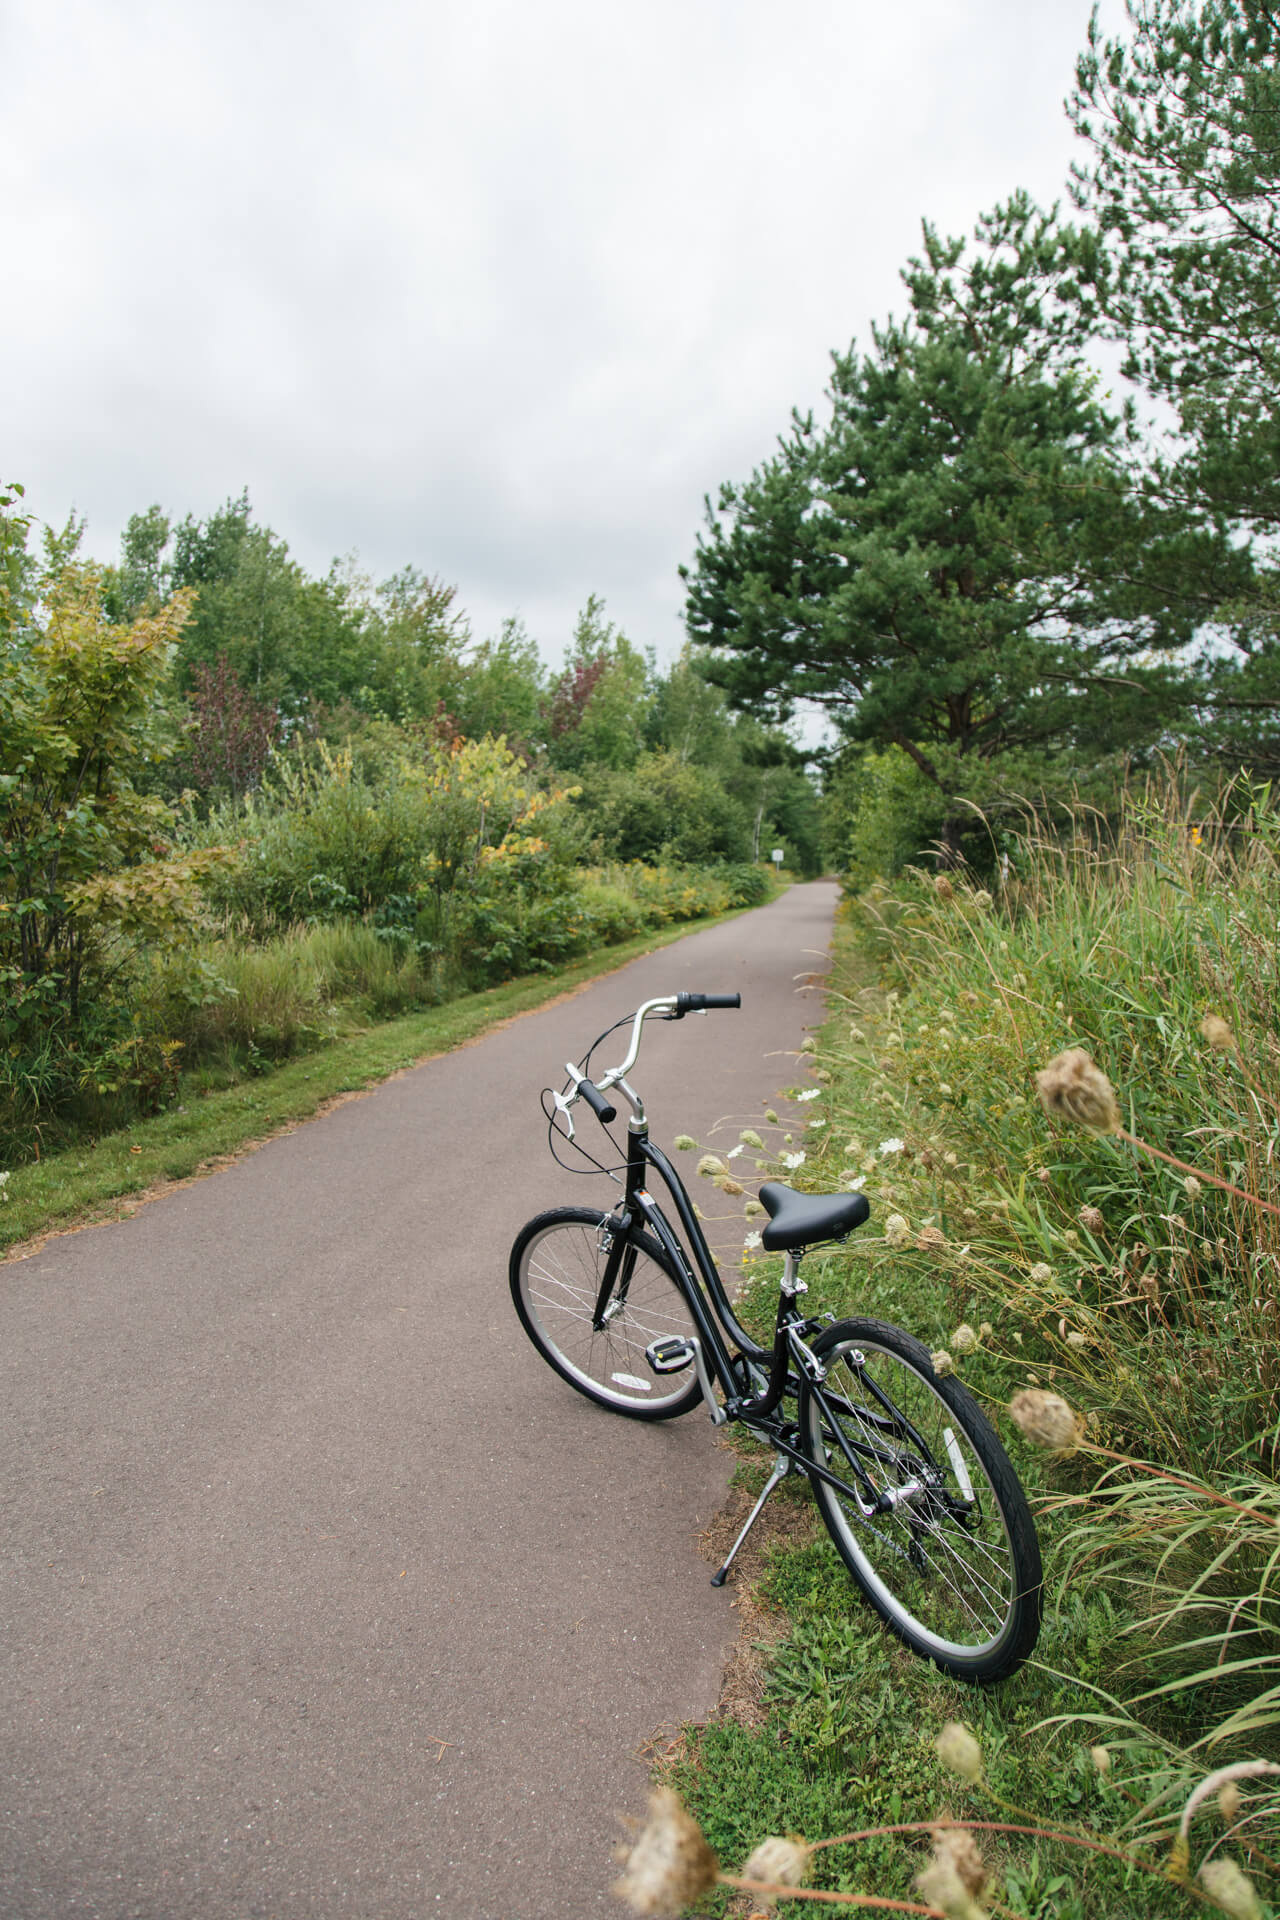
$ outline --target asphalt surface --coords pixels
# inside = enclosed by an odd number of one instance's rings
[[[29,1259],[0,1266],[0,1416],[4,1490],[0,1561],[0,1913],[4,1920],[335,1920],[339,1919],[551,1920],[622,1911],[609,1893],[619,1810],[643,1808],[645,1739],[712,1707],[736,1618],[696,1550],[696,1535],[722,1501],[728,1465],[702,1412],[651,1427],[595,1409],[556,1377],[524,1339],[506,1291],[507,1249],[525,1218],[556,1203],[609,1204],[604,1180],[569,1178],[549,1158],[537,1093],[611,1021],[661,992],[741,990],[744,1009],[649,1028],[635,1075],[660,1141],[728,1119],[725,1145],[795,1076],[793,1050],[821,1008],[800,981],[823,968],[837,889],[819,882],[639,961],[567,999],[387,1083],[121,1222],[53,1240]]]

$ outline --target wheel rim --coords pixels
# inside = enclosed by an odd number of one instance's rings
[[[994,1657],[1013,1629],[1019,1593],[1014,1549],[992,1481],[953,1410],[929,1383],[895,1353],[860,1341],[865,1367],[856,1369],[847,1358],[852,1342],[824,1358],[828,1371],[822,1389],[854,1451],[878,1487],[893,1490],[924,1479],[924,1490],[888,1513],[864,1514],[852,1490],[853,1472],[815,1397],[808,1396],[806,1434],[817,1458],[851,1480],[848,1496],[815,1479],[815,1494],[837,1538],[877,1606],[937,1654],[968,1662]],[[927,1448],[928,1464],[908,1436],[889,1433],[885,1413],[866,1384],[870,1379],[904,1416]],[[965,1479],[976,1502],[963,1522],[946,1499],[966,1502]]]
[[[655,1339],[691,1334],[695,1329],[689,1311],[667,1271],[642,1249],[637,1247],[624,1301],[611,1300],[606,1327],[598,1331],[592,1324],[607,1257],[599,1242],[600,1228],[583,1223],[554,1223],[532,1237],[520,1262],[520,1289],[526,1313],[544,1346],[554,1354],[566,1375],[600,1399],[626,1409],[669,1410],[688,1396],[693,1377],[692,1367],[672,1375],[655,1375],[645,1357],[645,1350]]]

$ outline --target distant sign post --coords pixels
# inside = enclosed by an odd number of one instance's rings
[[[784,860],[784,849],[774,848],[771,854],[771,859],[776,868],[780,869]]]

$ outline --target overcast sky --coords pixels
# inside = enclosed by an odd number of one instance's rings
[[[793,407],[820,404],[830,355],[902,302],[897,276],[926,216],[953,232],[1018,185],[1047,202],[1060,196],[1075,143],[1061,106],[1089,20],[1084,0],[454,0],[0,0],[0,479],[20,479],[41,516],[87,515],[89,551],[112,559],[128,515],[158,501],[175,517],[205,514],[247,485],[255,508],[313,572],[354,548],[375,578],[411,562],[454,583],[479,635],[519,612],[550,658],[559,656],[586,595],[596,590],[633,639],[668,659],[681,642],[679,564],[692,556],[704,495],[767,458]]]

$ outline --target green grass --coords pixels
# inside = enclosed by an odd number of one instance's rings
[[[1224,1762],[1280,1758],[1277,1451],[1276,1220],[1245,1202],[1201,1187],[1127,1143],[1052,1126],[1036,1104],[1033,1075],[1061,1047],[1084,1045],[1112,1077],[1133,1134],[1270,1199],[1280,1118],[1275,1091],[1280,839],[1272,816],[1191,836],[1168,795],[1136,802],[1110,845],[1090,828],[1074,847],[1029,837],[1003,900],[912,875],[848,911],[838,934],[827,1021],[797,1079],[815,1078],[819,1095],[765,1134],[780,1151],[788,1127],[806,1162],[781,1177],[817,1192],[860,1181],[873,1199],[872,1222],[845,1248],[807,1261],[811,1309],[887,1317],[944,1349],[961,1323],[988,1328],[959,1370],[996,1423],[1036,1507],[1046,1565],[1046,1623],[1032,1662],[993,1691],[965,1689],[906,1653],[861,1602],[826,1539],[776,1551],[762,1586],[790,1623],[768,1657],[768,1723],[757,1732],[730,1722],[692,1731],[673,1778],[729,1869],[767,1834],[801,1830],[809,1840],[951,1815],[1095,1835],[1161,1870],[1147,1873],[1056,1840],[982,1834],[993,1878],[981,1905],[1032,1920],[1145,1919],[1206,1909],[1202,1897],[1163,1878],[1181,1808],[1195,1784]],[[1280,1798],[1272,1781],[1244,1782],[1245,1835],[1231,1835],[1212,1795],[1191,1826],[1191,1868],[1219,1848],[1251,1873],[1267,1916],[1280,1893]],[[904,1900],[928,1850],[920,1835],[882,1834],[814,1855],[814,1885]],[[1010,1394],[1031,1381],[1064,1395],[1088,1420],[1086,1448],[1064,1462],[1029,1448],[1004,1412]],[[933,1742],[948,1719],[966,1721],[984,1749],[986,1787],[973,1789],[941,1766]],[[742,1312],[768,1317],[774,1274],[756,1259]],[[1237,1047],[1215,1051],[1198,1031],[1206,1012],[1227,1019]],[[905,1222],[898,1246],[884,1237],[892,1213]],[[1094,1744],[1110,1749],[1105,1779],[1090,1756]]]
[[[345,1035],[275,1069],[222,1087],[199,1074],[184,1076],[175,1106],[88,1145],[59,1152],[11,1172],[0,1208],[0,1249],[10,1249],[52,1230],[117,1216],[142,1193],[164,1182],[188,1178],[209,1163],[311,1116],[333,1096],[368,1089],[395,1072],[475,1038],[492,1027],[720,920],[736,917],[734,912],[649,932],[578,961],[555,975],[540,973]]]

